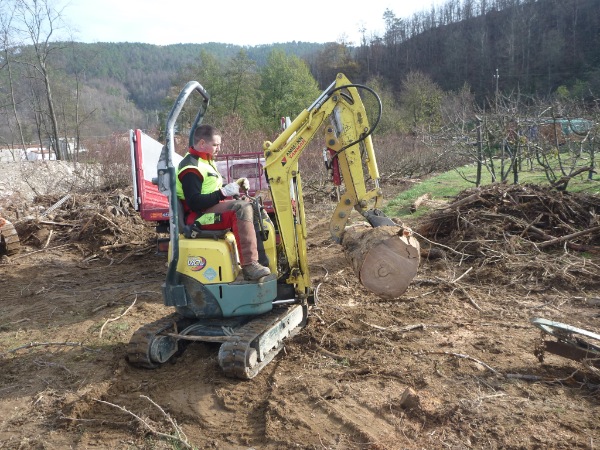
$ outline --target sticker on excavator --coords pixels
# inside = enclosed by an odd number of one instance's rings
[[[213,268],[209,268],[204,272],[204,276],[207,280],[211,281],[215,279],[217,275],[217,273]]]
[[[200,256],[201,257],[188,257],[188,265],[192,271],[196,271],[194,272],[201,271],[206,265],[206,259]]]

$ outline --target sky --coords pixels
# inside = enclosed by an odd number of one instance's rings
[[[373,34],[382,35],[385,27],[383,15],[388,8],[399,18],[409,18],[413,13],[429,9],[434,0],[372,0],[349,2],[314,0],[286,1],[262,0],[257,1],[239,0],[70,0],[63,4],[62,17],[74,31],[73,39],[78,42],[138,42],[160,45],[215,42],[247,46],[296,41],[321,43],[342,41],[359,45],[361,36],[360,29],[365,28],[367,37]]]

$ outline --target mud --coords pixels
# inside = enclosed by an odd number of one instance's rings
[[[153,371],[130,367],[125,358],[127,342],[137,327],[173,312],[162,304],[160,288],[166,273],[166,258],[153,252],[153,230],[132,216],[103,214],[113,225],[100,218],[76,220],[74,215],[53,216],[51,221],[75,224],[80,228],[39,223],[17,256],[4,258],[0,270],[0,449],[117,449],[217,448],[222,449],[331,449],[596,448],[600,441],[600,372],[591,365],[548,354],[541,363],[534,353],[541,333],[529,323],[532,317],[545,317],[600,333],[599,258],[588,254],[586,271],[576,273],[580,283],[568,284],[563,277],[507,283],[506,265],[482,267],[446,256],[421,263],[417,277],[400,300],[384,301],[366,291],[356,279],[340,247],[329,240],[327,223],[334,205],[307,203],[310,270],[317,296],[307,327],[287,344],[284,351],[251,382],[228,379],[219,370],[216,344],[192,343],[180,357]],[[96,244],[86,233],[75,239],[88,221],[103,238]]]

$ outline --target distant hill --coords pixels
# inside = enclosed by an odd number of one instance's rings
[[[480,105],[499,94],[518,92],[521,98],[547,98],[560,90],[561,94],[593,104],[600,96],[600,0],[448,0],[442,4],[407,18],[396,17],[390,9],[383,14],[386,25],[383,35],[369,35],[366,30],[360,45],[352,47],[342,42],[321,44],[304,42],[294,42],[255,46],[241,46],[221,43],[181,44],[162,46],[139,43],[51,43],[57,47],[48,60],[54,100],[56,104],[57,128],[77,129],[86,136],[104,136],[136,127],[147,129],[159,125],[172,105],[164,103],[170,89],[180,89],[182,69],[199,61],[201,52],[206,51],[225,64],[242,50],[260,67],[264,66],[270,53],[275,49],[304,59],[321,88],[325,88],[337,73],[344,72],[354,83],[368,83],[377,78],[377,83],[390,92],[389,103],[401,103],[405,80],[412,71],[422,72],[445,91],[457,91],[467,85]],[[20,141],[33,142],[42,138],[53,128],[48,122],[47,101],[42,94],[45,90],[44,81],[24,56],[35,62],[31,45],[4,49],[12,63],[10,69],[0,55],[0,112],[4,120],[0,122],[0,144],[10,145]]]
[[[117,81],[127,91],[121,93],[141,110],[150,111],[162,108],[161,102],[165,97],[174,77],[184,67],[198,60],[201,51],[205,50],[223,60],[233,57],[243,48],[252,60],[256,61],[259,67],[265,64],[268,55],[273,49],[278,48],[302,58],[319,50],[324,44],[293,42],[289,43],[243,47],[235,45],[217,43],[195,44],[178,44],[163,46],[139,43],[96,43],[92,44],[76,43],[73,53],[63,53],[63,58],[74,55],[78,56],[62,61],[57,61],[58,66],[65,67],[68,75],[73,75],[78,70],[83,70],[85,82],[97,85],[103,80],[112,84]]]

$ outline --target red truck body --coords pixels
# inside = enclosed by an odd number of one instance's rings
[[[169,205],[168,198],[160,192],[152,180],[157,177],[157,165],[163,145],[138,129],[130,131],[130,143],[134,197],[134,204],[143,219],[148,221],[165,222],[169,220]],[[263,167],[264,159],[262,152],[251,152],[238,154],[218,155],[216,159],[217,168],[223,177],[224,185],[240,178],[245,178],[249,180],[250,188],[248,194],[253,197],[261,195],[267,213],[273,212],[273,207]],[[176,154],[173,163],[176,167],[182,159],[181,155]]]

